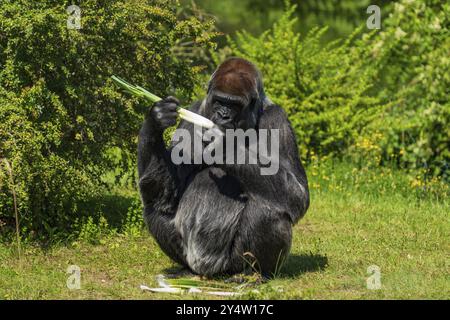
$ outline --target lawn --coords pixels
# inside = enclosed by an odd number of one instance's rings
[[[294,227],[294,237],[290,257],[282,269],[272,280],[262,283],[249,284],[242,291],[242,298],[275,299],[450,299],[449,251],[450,209],[448,200],[417,196],[414,192],[395,191],[395,182],[387,189],[383,187],[385,182],[402,180],[397,176],[372,179],[380,176],[380,172],[370,175],[366,184],[357,181],[368,174],[359,172],[346,178],[314,173],[315,168],[309,168],[312,193],[310,209],[304,219]],[[158,294],[140,291],[139,285],[144,284],[151,287],[156,286],[155,275],[173,273],[176,267],[161,251],[146,230],[135,233],[116,233],[102,237],[95,243],[82,240],[56,245],[46,248],[30,243],[24,243],[20,260],[15,245],[0,243],[0,299],[203,299],[211,297],[203,294]],[[81,270],[81,288],[72,290],[67,289],[66,282],[69,275],[66,271],[69,265],[78,265]],[[368,270],[369,266],[377,266],[380,271],[381,289],[371,289],[367,287]],[[353,181],[352,187],[339,187],[349,180]]]

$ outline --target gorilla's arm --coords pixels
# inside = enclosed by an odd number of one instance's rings
[[[144,218],[149,230],[156,240],[164,252],[177,262],[184,264],[186,259],[182,256],[181,242],[181,238],[174,225],[173,219],[175,215],[178,204],[179,192],[179,182],[174,164],[171,162],[169,150],[166,149],[163,138],[163,128],[161,128],[152,116],[148,113],[139,134],[138,151],[138,163],[139,185],[141,195],[144,206]]]
[[[259,129],[279,129],[279,169],[277,173],[273,175],[261,175],[261,167],[259,164],[231,165],[225,165],[224,170],[228,173],[237,177],[241,182],[245,190],[251,195],[255,196],[262,205],[273,207],[288,214],[292,223],[296,223],[305,213],[309,206],[309,193],[307,180],[305,172],[300,162],[298,154],[298,149],[293,131],[285,113],[279,106],[273,105],[269,105],[261,116],[259,123]]]
[[[170,158],[170,152],[166,149],[163,137],[163,131],[150,116],[147,116],[139,133],[138,152],[138,163],[139,185],[141,189],[142,199],[145,206],[151,206],[157,210],[167,213],[174,213],[177,201],[178,189],[178,180],[175,167]]]
[[[175,165],[171,159],[171,148],[166,148],[163,138],[164,128],[174,124],[176,116],[170,112],[171,104],[179,102],[174,98],[168,97],[150,109],[139,134],[138,151],[138,163],[139,185],[141,195],[144,206],[144,219],[151,233],[165,253],[178,263],[186,265],[185,259],[182,247],[182,239],[174,224],[174,220],[178,208],[179,202],[185,187],[185,182],[197,166],[191,165]],[[180,122],[179,128],[187,129],[193,134],[193,126],[184,120]],[[201,103],[197,102],[189,109],[197,113]]]

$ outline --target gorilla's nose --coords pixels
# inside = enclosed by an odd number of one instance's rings
[[[222,116],[221,119],[222,122],[227,123],[225,122],[230,122],[232,120],[230,116]]]
[[[223,125],[232,122],[233,119],[231,113],[227,110],[223,110],[223,109],[217,111],[217,118],[215,122],[221,125]]]
[[[228,116],[224,117],[219,117],[217,121],[215,122],[218,124],[222,126],[224,126],[228,127],[228,125],[232,126],[232,118]]]
[[[218,114],[220,118],[224,120],[229,120],[227,121],[231,120],[230,112],[228,110],[224,109],[220,109],[219,111],[218,109]]]

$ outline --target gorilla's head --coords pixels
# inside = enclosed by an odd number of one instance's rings
[[[208,87],[207,96],[204,102],[202,113],[214,122],[225,129],[235,129],[240,128],[245,130],[256,127],[266,99],[264,92],[261,76],[257,68],[250,62],[241,58],[230,58],[221,64],[212,75]]]

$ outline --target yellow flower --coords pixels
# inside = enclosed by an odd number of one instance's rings
[[[424,184],[421,180],[415,179],[413,181],[412,179],[411,186],[414,187],[419,187],[424,186]]]

